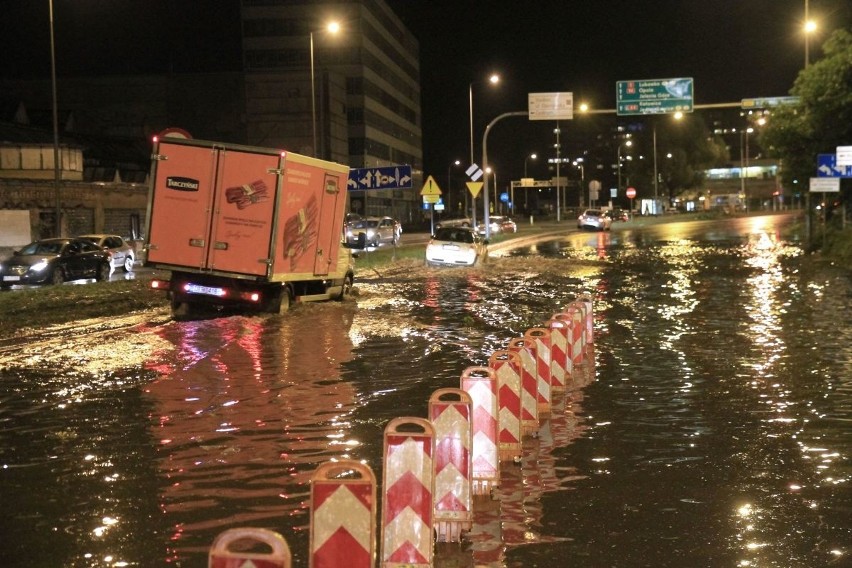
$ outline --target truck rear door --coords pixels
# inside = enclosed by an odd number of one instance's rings
[[[279,152],[261,153],[236,149],[220,149],[210,248],[207,265],[211,270],[255,276],[267,276],[271,273],[272,236],[275,205],[282,159]]]
[[[147,258],[147,262],[167,265],[200,269],[205,267],[217,161],[217,153],[213,148],[184,145],[163,140],[158,143],[157,152],[161,157],[155,167],[154,191],[152,195]]]

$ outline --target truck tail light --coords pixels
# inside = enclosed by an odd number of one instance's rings
[[[153,279],[150,284],[150,287],[153,289],[166,291],[170,289],[170,285],[169,281],[156,279]]]

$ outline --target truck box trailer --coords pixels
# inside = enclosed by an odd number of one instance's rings
[[[285,312],[292,302],[344,298],[350,293],[354,277],[350,250],[342,245],[348,167],[282,150],[168,137],[154,140],[145,245],[147,267],[170,271],[170,280],[154,279],[151,286],[169,291],[174,316],[188,316],[202,306],[240,306],[263,311]]]

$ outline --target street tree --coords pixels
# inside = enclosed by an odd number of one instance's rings
[[[789,94],[799,97],[798,104],[779,107],[773,111],[766,125],[759,134],[760,145],[774,157],[780,159],[782,184],[797,191],[807,191],[808,180],[815,175],[818,153],[835,153],[837,146],[852,145],[852,30],[839,29],[832,34],[822,47],[823,57],[800,71]]]

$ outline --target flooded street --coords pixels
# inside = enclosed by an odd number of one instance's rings
[[[522,464],[505,466],[495,501],[476,504],[476,524],[467,543],[438,546],[435,566],[546,567],[720,566],[805,567],[849,565],[852,552],[852,320],[852,271],[810,258],[780,235],[791,218],[772,216],[723,221],[683,221],[637,228],[619,226],[610,233],[577,233],[497,253],[483,269],[427,269],[417,262],[392,270],[360,270],[356,301],[301,305],[285,316],[235,316],[177,323],[159,314],[128,328],[58,338],[0,350],[0,501],[3,505],[1,563],[8,566],[159,566],[204,567],[213,538],[228,527],[257,526],[279,531],[288,541],[296,567],[307,567],[309,479],[319,463],[342,456],[367,462],[381,481],[382,434],[387,421],[398,416],[426,416],[428,396],[438,388],[456,387],[466,367],[486,364],[491,353],[545,321],[582,292],[592,293],[596,314],[594,355],[577,374],[583,386],[562,396],[538,438],[526,440]]]

